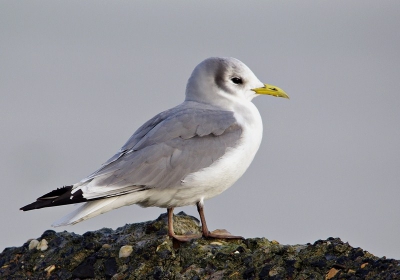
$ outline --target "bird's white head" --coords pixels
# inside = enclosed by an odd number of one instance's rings
[[[194,101],[208,104],[224,106],[234,100],[245,100],[250,101],[259,94],[265,94],[289,98],[280,88],[268,85],[262,83],[248,67],[238,59],[232,58],[211,57],[203,61],[195,67],[188,81],[186,89],[186,101]]]

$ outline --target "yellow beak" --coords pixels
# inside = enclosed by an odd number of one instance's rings
[[[283,90],[278,87],[272,85],[266,84],[264,84],[264,87],[257,88],[253,89],[252,90],[258,94],[262,94],[271,95],[277,97],[281,97],[289,99],[289,97]]]

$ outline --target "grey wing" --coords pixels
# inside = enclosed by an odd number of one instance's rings
[[[103,167],[78,184],[76,190],[81,189],[86,199],[93,199],[101,197],[109,197],[152,188],[166,188],[180,184],[181,180],[189,174],[209,166],[223,155],[228,147],[233,147],[240,139],[243,130],[234,117],[233,112],[216,110],[191,108],[181,109],[174,109],[159,114],[138,129],[123,147],[120,152],[104,164]]]
[[[158,114],[138,128],[136,131],[120,149],[114,156],[109,159],[104,163],[103,163],[102,167],[91,174],[86,178],[83,181],[90,179],[95,176],[101,173],[102,169],[107,166],[111,163],[115,161],[126,153],[142,139],[145,138],[146,134],[150,131],[157,125],[166,119],[175,108],[165,111]]]

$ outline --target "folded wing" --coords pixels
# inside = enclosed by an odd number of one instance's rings
[[[99,169],[71,188],[66,189],[62,192],[53,191],[34,202],[34,209],[119,196],[152,188],[167,188],[179,185],[187,175],[207,167],[224,155],[228,147],[234,147],[241,137],[242,130],[231,111],[223,111],[213,108],[205,109],[178,106],[159,114],[147,122],[136,131],[122,148]],[[21,210],[32,210],[25,206]]]

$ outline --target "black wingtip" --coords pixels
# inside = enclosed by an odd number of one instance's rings
[[[33,210],[38,209],[45,207],[47,206],[43,206],[40,202],[39,204],[37,200],[36,202],[34,202],[25,206],[20,208],[20,210],[25,211]]]
[[[20,208],[20,210],[25,211],[33,210],[48,207],[59,206],[63,205],[79,203],[88,201],[83,197],[81,189],[73,194],[71,194],[72,188],[74,186],[65,186],[54,190],[40,197],[34,202],[25,206]]]

